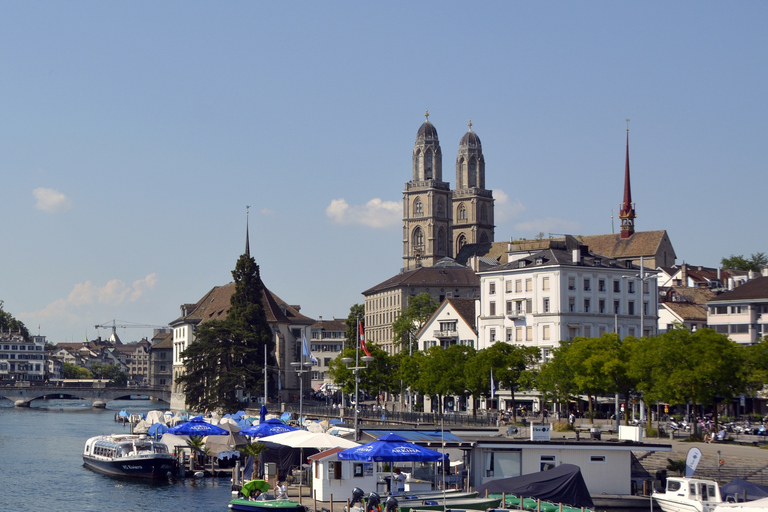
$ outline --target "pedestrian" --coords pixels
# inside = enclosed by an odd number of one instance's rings
[[[401,472],[400,468],[394,468],[395,492],[404,492],[405,488],[404,484],[406,479],[406,475]]]
[[[575,414],[572,412],[571,412],[568,419],[570,426],[573,428],[575,424]]]
[[[280,481],[276,483],[275,492],[275,499],[288,499],[287,490],[286,486],[284,481]]]

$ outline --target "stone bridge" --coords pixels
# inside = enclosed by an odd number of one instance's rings
[[[12,400],[17,407],[29,407],[31,402],[38,399],[71,399],[75,398],[89,401],[94,408],[105,408],[107,403],[112,400],[126,399],[132,396],[140,395],[170,403],[171,393],[170,389],[143,387],[117,387],[109,386],[104,383],[97,383],[87,386],[24,386],[18,385],[14,386],[0,387],[0,397]]]

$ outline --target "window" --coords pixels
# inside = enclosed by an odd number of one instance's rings
[[[550,326],[546,325],[542,327],[544,328],[543,329],[542,336],[543,340],[549,340],[550,338]]]
[[[575,290],[575,277],[569,277],[568,280],[568,290]]]
[[[575,299],[574,297],[570,297],[569,300],[569,312],[575,312]]]
[[[584,311],[585,313],[589,313],[590,311],[590,299],[586,298],[585,300],[584,298]]]
[[[585,325],[584,328],[584,336],[588,338],[591,337],[591,331],[592,333],[591,325]]]
[[[496,287],[494,282],[490,282],[492,283],[489,283],[489,294],[494,295],[496,292]]]
[[[516,327],[515,330],[515,337],[516,341],[522,341],[523,336],[522,331],[522,327]]]
[[[542,311],[545,313],[551,312],[550,311],[550,299],[548,298],[544,298],[543,301]]]
[[[549,277],[543,277],[542,280],[542,290],[545,291],[549,291],[550,287],[549,281]]]
[[[526,341],[532,341],[532,327],[530,326],[526,326]]]
[[[521,299],[520,301],[516,301],[516,313],[519,315],[524,314],[524,303]]]
[[[633,315],[635,314],[634,307],[634,301],[628,301],[628,313],[629,315]]]
[[[519,279],[515,281],[515,292],[517,293],[521,293],[522,291],[522,280],[519,280]]]
[[[489,305],[489,315],[492,316],[496,316],[496,302],[492,301]]]
[[[513,282],[511,281],[506,281],[505,284],[505,290],[507,293],[511,293],[513,289]]]
[[[635,293],[635,284],[634,280],[629,280],[628,283],[628,293]]]
[[[599,279],[598,284],[598,291],[602,292],[606,292],[605,279]]]
[[[614,314],[620,314],[620,301],[616,300],[614,302]]]
[[[591,455],[590,458],[590,462],[593,463],[606,463],[606,458],[605,456]]]
[[[613,291],[617,293],[621,291],[620,288],[620,281],[618,280],[614,280],[613,283]]]
[[[458,208],[458,216],[457,216],[459,220],[465,220],[467,219],[467,215],[465,206],[461,203]]]
[[[589,291],[591,290],[591,286],[590,279],[588,278],[584,278],[583,287],[584,291]]]
[[[525,286],[526,293],[527,292],[531,292],[532,290],[532,279],[526,279]]]
[[[489,334],[489,338],[490,342],[495,342],[496,340],[496,330],[494,329],[490,329]]]
[[[509,315],[513,315],[514,313],[514,302],[510,300],[506,301],[506,314]]]
[[[525,308],[527,313],[531,313],[533,312],[532,303],[532,299],[526,299],[525,302]]]
[[[600,314],[604,314],[606,313],[605,308],[605,301],[604,299],[600,299],[599,302],[599,312]]]
[[[416,198],[414,202],[414,214],[418,216],[424,215],[423,214],[423,204],[420,198]]]
[[[513,329],[511,328],[506,328],[506,335],[505,339],[508,343],[509,342],[513,341]]]

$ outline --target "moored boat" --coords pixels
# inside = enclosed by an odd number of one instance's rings
[[[167,446],[144,435],[126,434],[114,434],[91,437],[86,441],[83,453],[84,465],[92,470],[109,475],[115,476],[150,479],[164,478],[175,469],[175,460],[173,455],[169,453]]]
[[[684,477],[667,477],[665,492],[653,492],[652,496],[663,512],[713,512],[722,502],[718,483],[712,480]]]
[[[446,509],[457,510],[478,510],[485,511],[489,509],[496,508],[500,505],[501,498],[467,498],[445,499],[439,498],[428,500],[405,500],[399,501],[397,508],[398,512],[409,512],[419,510],[442,510]]]
[[[234,498],[229,503],[229,508],[233,510],[244,511],[280,512],[306,512],[306,507],[295,501],[283,499],[279,500],[251,500],[247,498]]]

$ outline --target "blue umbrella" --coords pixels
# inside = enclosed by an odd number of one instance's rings
[[[264,423],[266,419],[267,411],[267,410],[266,406],[262,404],[260,410],[260,423]]]
[[[387,434],[370,443],[338,452],[338,460],[354,460],[384,462],[419,461],[438,461],[446,459],[447,455],[409,442],[403,437],[393,434]]]
[[[188,421],[167,429],[167,433],[178,435],[186,435],[203,437],[209,435],[229,435],[230,432],[216,425],[205,422],[202,416],[196,416]]]
[[[269,436],[276,434],[297,430],[296,428],[286,425],[281,421],[277,419],[271,419],[256,425],[242,429],[239,433],[243,435],[247,435],[251,437],[257,437],[257,438]]]

